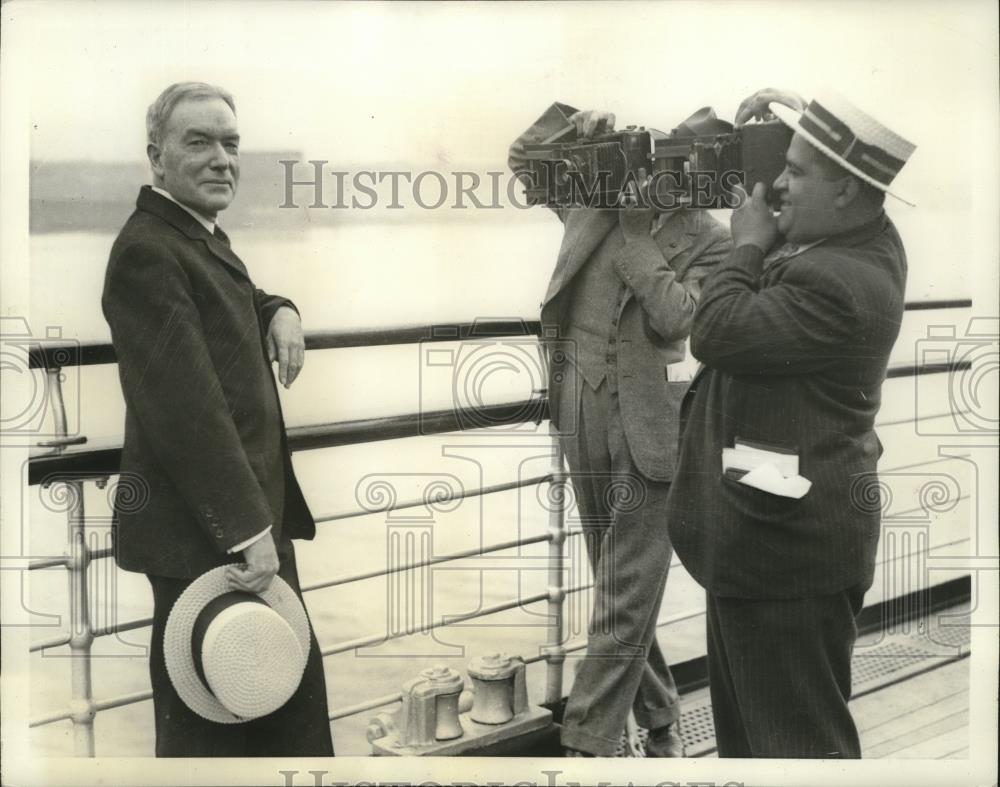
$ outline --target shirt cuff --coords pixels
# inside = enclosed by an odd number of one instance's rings
[[[268,526],[266,529],[248,539],[234,546],[227,551],[231,554],[241,551],[255,543],[271,532],[273,526]]]

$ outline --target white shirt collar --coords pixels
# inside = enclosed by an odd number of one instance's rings
[[[199,222],[209,233],[214,235],[214,231],[217,223],[209,220],[199,213],[178,201],[167,191],[157,186],[153,185],[152,190],[165,197],[181,207]]]

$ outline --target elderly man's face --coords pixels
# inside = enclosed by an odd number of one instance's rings
[[[239,179],[238,134],[235,115],[226,102],[219,98],[184,99],[176,105],[168,119],[159,146],[150,145],[149,153],[156,184],[169,192],[176,200],[212,220],[233,201]]]
[[[794,134],[786,156],[786,167],[773,185],[781,200],[781,211],[777,219],[778,230],[789,241],[798,243],[811,242],[827,237],[836,232],[838,219],[834,204],[842,178],[831,178],[829,166],[822,154],[798,134]]]

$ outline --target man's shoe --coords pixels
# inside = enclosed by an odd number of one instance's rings
[[[678,721],[650,731],[645,746],[645,757],[666,758],[677,758],[685,756],[685,749],[683,740],[681,736],[680,722]]]
[[[575,757],[595,757],[595,755],[579,750],[574,749],[569,747],[564,747],[563,752],[563,756],[568,758]]]

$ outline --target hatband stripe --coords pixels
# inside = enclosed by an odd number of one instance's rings
[[[802,128],[844,160],[884,185],[888,185],[900,170],[905,162],[893,156],[883,149],[860,139],[847,125],[814,100],[802,114],[799,121]]]

